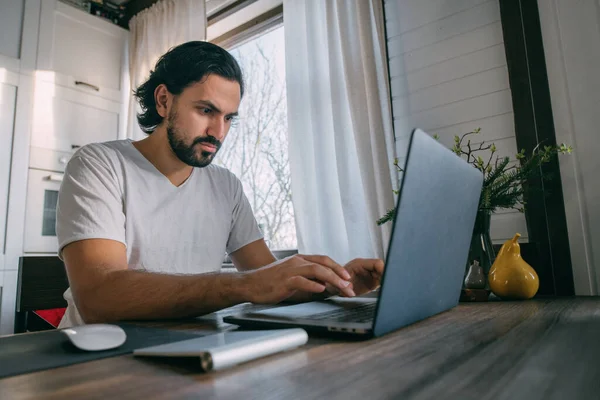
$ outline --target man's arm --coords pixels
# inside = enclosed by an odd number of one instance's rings
[[[63,249],[63,255],[74,299],[79,312],[86,323],[135,319],[181,318],[208,313],[246,301],[240,274],[169,275],[137,271],[128,269],[125,246],[120,242],[101,239],[91,239],[71,243]]]
[[[238,271],[248,271],[256,269],[272,263],[276,261],[275,255],[273,255],[263,239],[259,239],[244,246],[229,255]]]
[[[249,272],[188,275],[170,275],[128,270],[125,245],[117,241],[101,239],[90,239],[74,242],[64,247],[62,252],[74,300],[80,314],[86,323],[105,322],[124,320],[180,318],[201,315],[248,301],[258,303],[278,303],[299,292],[317,293],[325,291],[325,284],[337,286],[341,291],[348,287],[348,282],[338,276],[334,270],[312,262],[294,258]]]

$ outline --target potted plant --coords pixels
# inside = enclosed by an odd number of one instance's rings
[[[469,253],[469,261],[478,260],[486,275],[494,260],[494,253],[490,236],[490,228],[491,214],[500,209],[515,209],[523,213],[526,205],[524,197],[529,177],[540,176],[544,179],[550,179],[549,175],[543,173],[540,167],[551,160],[557,154],[567,154],[572,152],[572,147],[564,144],[556,146],[543,146],[539,145],[527,156],[524,149],[515,155],[517,162],[511,162],[510,157],[498,157],[495,143],[487,144],[483,142],[477,145],[471,145],[471,137],[480,134],[482,129],[478,128],[461,136],[455,136],[452,151],[484,174],[484,180]],[[376,224],[381,225],[393,219],[396,209],[390,209]],[[396,158],[394,164],[399,172],[403,171]],[[434,138],[439,139],[436,134]]]

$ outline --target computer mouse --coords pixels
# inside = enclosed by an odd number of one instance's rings
[[[88,324],[65,329],[61,331],[67,336],[74,346],[85,351],[98,351],[112,349],[121,346],[126,340],[126,333],[122,328],[116,325],[104,324]]]

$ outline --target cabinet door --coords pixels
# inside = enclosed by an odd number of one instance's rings
[[[44,71],[53,71],[70,78],[73,83],[83,90],[91,90],[90,94],[97,94],[105,97],[122,90],[122,75],[125,65],[125,47],[128,35],[126,30],[100,18],[86,13],[76,8],[54,0],[43,0],[40,21],[40,32],[38,54],[38,69]],[[119,101],[118,94],[114,99]]]
[[[0,58],[7,57],[13,59],[19,59],[20,57],[21,36],[24,8],[24,0],[0,0],[0,39]]]
[[[1,261],[3,261],[4,245],[5,239],[8,198],[8,191],[11,155],[16,97],[16,86],[0,82],[0,255]],[[4,266],[0,264],[0,274]]]
[[[121,109],[121,104],[61,86],[38,80],[36,83],[33,116],[31,146],[68,152],[89,143],[109,141],[118,139],[119,124]]]

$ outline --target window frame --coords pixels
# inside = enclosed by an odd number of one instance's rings
[[[283,5],[280,5],[272,9],[241,25],[236,27],[209,41],[228,50],[241,45],[248,41],[252,40],[258,36],[266,34],[271,31],[278,28],[283,25]]]

